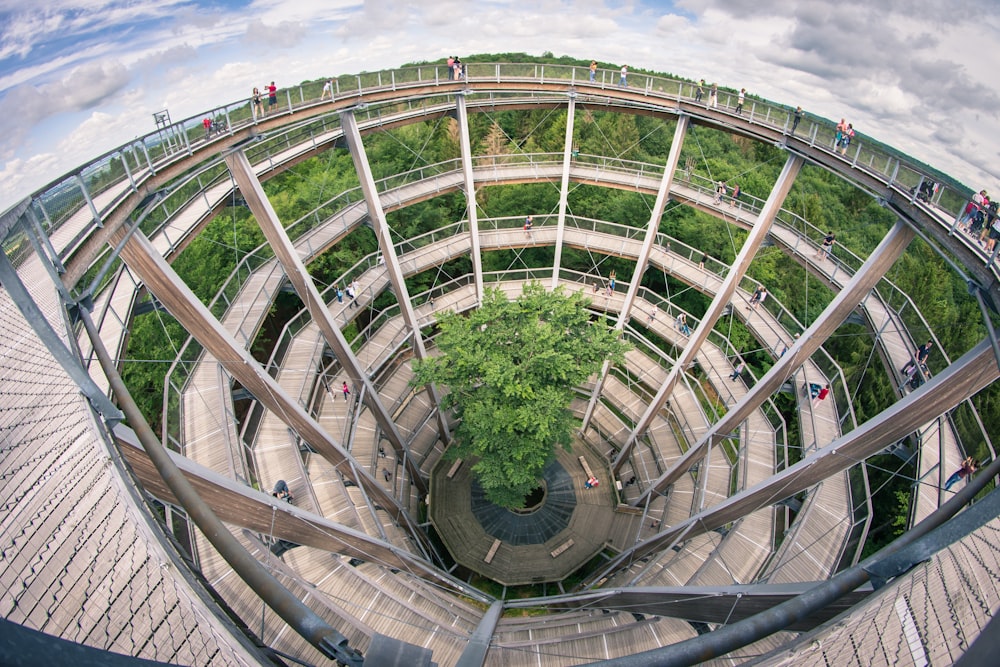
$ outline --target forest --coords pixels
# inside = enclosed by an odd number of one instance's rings
[[[924,241],[916,240],[886,277],[914,302],[952,360],[986,336],[979,308],[964,284]],[[806,165],[796,180],[784,207],[818,229],[835,231],[838,245],[833,254],[849,251],[866,258],[896,220],[875,198],[817,167]],[[739,184],[746,197],[766,198],[786,158],[781,149],[694,124],[686,135],[677,178],[709,183]],[[616,113],[578,104],[573,142],[580,159],[602,156],[626,166],[636,163],[664,165],[674,135],[674,121],[662,117]],[[172,263],[178,274],[206,304],[242,257],[263,243],[263,236],[248,210],[235,201],[216,216]],[[166,312],[154,311],[134,318],[124,371],[125,380],[155,430],[161,421],[165,372],[188,336]],[[541,109],[525,111],[483,111],[469,114],[473,154],[497,157],[551,153],[550,159],[561,159],[567,119],[565,111]],[[349,153],[334,147],[267,180],[263,186],[280,219],[288,224],[359,184]],[[365,147],[376,180],[460,156],[457,122],[448,116],[365,135]],[[858,424],[895,402],[895,391],[864,324],[846,322],[823,347],[841,365]],[[830,290],[778,247],[762,247],[749,269],[749,277],[767,286],[774,300],[789,310],[803,327],[810,324],[834,296]],[[904,530],[915,466],[890,455],[879,455],[866,462],[876,517],[867,551],[873,551]],[[747,234],[743,229],[672,201],[660,221],[660,231],[726,265],[733,260]],[[654,197],[630,191],[570,183],[568,213],[643,229],[648,224]],[[558,184],[543,182],[518,185],[490,185],[477,189],[478,214],[481,219],[551,215],[558,211]],[[395,240],[409,239],[466,218],[465,194],[450,192],[386,215]],[[379,249],[373,231],[365,225],[352,231],[307,267],[321,290],[339,279],[345,269]],[[642,277],[642,285],[689,312],[699,314],[707,310],[707,297],[651,267]],[[773,351],[763,349],[737,317],[731,314],[716,324],[759,376],[773,364]],[[567,248],[561,262],[565,268],[589,274],[632,276],[634,261]],[[553,247],[484,252],[483,272],[552,265]],[[271,316],[252,347],[256,359],[265,361],[284,322],[302,307],[294,295],[282,294],[272,307]],[[471,270],[471,260],[464,258],[407,278],[410,294],[419,294]],[[992,457],[970,410],[961,405],[953,414],[968,453],[984,461]],[[1000,382],[973,398],[987,433],[995,433],[1000,423]],[[568,58],[533,58],[524,54],[483,54],[462,60],[566,62]],[[799,444],[792,396],[775,397],[790,424],[789,443]],[[910,308],[907,317],[918,340],[927,335]],[[948,365],[940,352],[931,356],[930,367],[935,373]],[[395,297],[386,292],[376,306],[389,305]],[[586,64],[590,60],[568,59],[573,64]]]

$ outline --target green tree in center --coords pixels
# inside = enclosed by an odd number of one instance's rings
[[[577,422],[569,409],[574,387],[581,384],[607,360],[621,361],[629,345],[602,321],[593,321],[587,308],[589,301],[579,293],[567,294],[560,287],[551,293],[535,281],[526,285],[521,296],[511,302],[500,289],[487,289],[482,306],[466,317],[450,312],[441,315],[436,343],[442,355],[414,363],[414,384],[438,383],[451,389],[443,400],[443,409],[453,409],[460,421],[448,457],[476,459],[472,469],[490,502],[506,507],[521,507],[525,497],[537,486],[541,472],[554,455],[556,445],[569,448]]]

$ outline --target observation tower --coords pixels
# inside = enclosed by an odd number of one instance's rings
[[[2,215],[0,403],[3,439],[3,618],[10,651],[79,650],[82,665],[137,658],[184,665],[323,664],[437,665],[717,664],[949,664],[989,650],[989,623],[1000,600],[997,465],[978,396],[1000,377],[1000,353],[994,328],[1000,286],[998,260],[956,225],[967,193],[883,144],[861,137],[840,153],[832,124],[767,100],[748,100],[737,114],[735,91],[720,90],[717,107],[697,101],[694,83],[634,72],[620,88],[616,72],[534,63],[468,63],[460,81],[435,64],[338,78],[332,99],[321,99],[322,82],[280,90],[278,108],[264,115],[243,99],[161,128],[60,177]],[[578,388],[571,408],[581,422],[572,450],[556,457],[536,510],[509,517],[477,499],[468,463],[447,458],[454,418],[440,407],[446,387],[413,386],[410,361],[434,355],[437,316],[474,310],[490,287],[515,297],[529,280],[589,296],[594,321],[617,329],[633,345],[622,364],[609,364]],[[819,251],[827,230],[809,218],[808,181],[832,176],[851,185],[862,207],[875,202],[885,218],[867,240],[839,238],[831,258]],[[970,317],[960,338],[935,331],[919,299],[896,284],[909,252],[947,267]],[[882,517],[874,516],[871,459],[894,456],[908,464],[901,538],[870,555]],[[752,169],[724,177],[746,185],[739,199],[718,190],[727,157],[704,154],[714,135],[754,157]],[[777,289],[755,307],[755,262],[795,272],[809,297]],[[709,254],[679,219],[728,236],[727,257]],[[833,348],[847,325],[864,343],[867,359],[848,359]],[[217,285],[211,277],[204,246],[224,247],[233,264]],[[170,358],[139,359],[136,343],[163,336]],[[967,455],[981,459],[981,470],[945,490]],[[900,372],[927,339],[935,344],[926,367]],[[295,179],[315,183],[308,198],[290,199]],[[268,492],[283,479],[295,499],[285,503]],[[883,388],[874,405],[859,398],[871,382]],[[259,238],[236,232],[250,219]]]

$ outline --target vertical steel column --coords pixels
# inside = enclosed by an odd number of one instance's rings
[[[420,475],[419,469],[407,454],[408,448],[388,411],[382,403],[376,390],[327,307],[268,199],[244,152],[238,149],[225,154],[224,158],[243,196],[291,283],[316,323],[325,340],[355,384],[365,389],[361,394],[387,439],[400,458],[409,463],[407,469],[412,481],[421,493],[427,493],[427,487]]]
[[[690,120],[689,116],[681,115],[678,119],[670,151],[667,160],[642,247],[638,256],[635,269],[615,328],[621,332],[629,317],[636,298],[642,277],[648,265],[664,210],[669,198],[669,192],[677,167],[684,139]],[[610,366],[610,362],[604,362],[593,391],[583,420],[582,429],[586,430],[591,420],[602,390]]]
[[[780,388],[842,323],[873,288],[904,251],[914,237],[915,231],[900,220],[894,226],[854,276],[799,339],[747,393],[742,400],[734,406],[693,446],[666,471],[640,496],[636,503],[644,502],[651,494],[660,492],[674,482],[704,456],[706,452],[734,430]],[[817,448],[821,447],[826,443],[817,443]]]
[[[613,470],[617,473],[629,455],[635,442],[648,427],[671,394],[681,373],[690,365],[717,321],[729,305],[732,297],[769,230],[803,163],[803,159],[795,155],[790,155],[745,242],[708,309],[656,395],[639,420],[624,446],[613,462]]]
[[[55,269],[60,274],[64,274],[66,270],[65,266],[57,251],[52,247],[51,241],[34,212],[31,206],[28,206],[25,213],[38,238],[45,249],[48,257]]]
[[[428,538],[415,523],[397,499],[383,488],[377,480],[362,469],[355,472],[347,464],[353,460],[349,453],[272,377],[213,315],[176,273],[140,230],[122,248],[121,257],[152,294],[183,327],[244,387],[267,408],[281,417],[282,421],[336,468],[344,476],[360,486],[385,509],[418,544],[433,551]],[[126,232],[121,227],[112,234],[111,242],[117,243]]]
[[[94,221],[98,228],[103,228],[103,221],[97,208],[87,188],[84,180],[81,175],[78,173],[73,175],[79,187],[90,210]]]
[[[422,360],[428,357],[422,338],[421,331],[408,292],[400,265],[392,241],[391,235],[355,118],[352,109],[341,112],[343,132],[357,172],[367,205],[368,211],[385,263],[389,278],[396,295],[404,322],[411,332],[415,356]],[[440,436],[446,443],[450,441],[450,428],[445,415],[442,411],[440,395],[435,386],[428,384],[427,389],[436,413]]]
[[[555,252],[553,262],[553,273],[551,289],[555,289],[558,284],[562,250],[565,233],[565,223],[568,193],[569,177],[572,155],[572,145],[574,132],[575,106],[576,93],[571,91],[568,95],[566,130],[564,142],[564,151],[557,224],[557,231],[555,243]]]
[[[456,106],[460,135],[461,156],[467,201],[467,213],[469,228],[477,302],[481,304],[483,300],[484,290],[481,251],[478,224],[477,197],[471,155],[471,144],[468,125],[468,115],[464,90],[456,95]]]

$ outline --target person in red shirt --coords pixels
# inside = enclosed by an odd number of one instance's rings
[[[277,89],[274,81],[272,81],[268,87],[267,85],[268,95],[268,108],[269,112],[274,109],[277,104],[277,94],[276,96]]]

